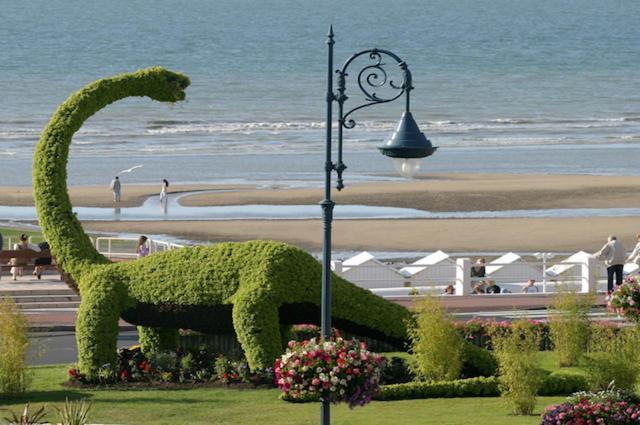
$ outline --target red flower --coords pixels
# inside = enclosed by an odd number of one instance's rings
[[[120,372],[120,379],[123,380],[123,381],[128,379],[129,378],[129,374],[126,370],[122,370],[124,371]]]
[[[224,381],[228,380],[228,374],[226,373],[223,374],[223,379]]]

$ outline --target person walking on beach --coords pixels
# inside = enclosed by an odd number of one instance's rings
[[[118,176],[114,176],[116,177],[111,181],[110,187],[113,192],[114,198],[114,202],[119,203],[121,198],[121,184]]]
[[[167,179],[163,179],[163,181],[161,191],[159,196],[160,202],[163,202],[167,200],[167,198],[169,183]]]
[[[626,253],[623,244],[613,235],[611,235],[601,250],[593,254],[593,257],[599,259],[604,259],[605,264],[607,267],[607,288],[608,292],[612,292],[614,287],[613,284],[613,278],[615,274],[616,285],[619,286],[622,284],[623,276],[623,269],[626,257]]]

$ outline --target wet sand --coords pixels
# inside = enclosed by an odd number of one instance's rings
[[[634,234],[640,231],[640,218],[632,217],[610,218],[424,219],[389,220],[334,220],[333,244],[335,249],[356,250],[430,251],[440,249],[451,251],[595,251],[601,247],[608,234],[617,234],[629,250],[634,246]],[[435,211],[509,210],[518,209],[640,207],[640,177],[566,175],[441,174],[406,182],[391,182],[350,185],[341,193],[334,191],[336,203],[405,207]],[[320,250],[322,243],[321,211],[318,206],[318,220],[244,220],[214,221],[84,222],[86,229],[118,233],[163,234],[204,242],[237,241],[256,239],[271,239],[284,241],[312,250]],[[181,203],[190,206],[256,204],[317,204],[323,196],[320,189],[252,189],[244,186],[241,191],[207,194],[196,194],[182,198]],[[105,187],[73,187],[70,191],[74,205],[112,207],[111,192]],[[0,187],[0,204],[27,205],[32,201],[30,189]],[[128,186],[123,190],[124,206],[139,204],[148,196],[157,194],[157,186]],[[175,185],[170,188],[176,191],[233,188],[216,185]]]
[[[421,179],[409,181],[368,183],[348,186],[341,192],[334,190],[333,195],[336,203],[400,207],[434,211],[455,211],[576,208],[640,207],[640,176],[531,175],[487,174],[433,174]],[[180,201],[181,205],[194,206],[257,204],[316,204],[323,198],[323,189],[271,189],[218,194],[201,194],[184,197]]]
[[[602,246],[608,234],[616,233],[630,251],[634,245],[634,234],[640,231],[640,219],[623,217],[619,218],[509,219],[403,220],[336,220],[333,226],[333,248],[343,250],[404,251],[433,251],[439,249],[452,252],[480,252],[499,251],[534,252],[538,251],[573,252],[580,250],[595,252]],[[309,250],[317,251],[321,249],[323,232],[321,220],[240,220],[232,221],[136,222],[84,222],[85,228],[110,232],[127,232],[143,234],[166,234],[205,242],[242,241],[254,239],[267,239],[285,241]]]

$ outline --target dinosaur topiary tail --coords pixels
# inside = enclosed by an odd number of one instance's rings
[[[86,120],[104,107],[121,99],[134,96],[145,97],[164,102],[174,102],[184,100],[185,96],[184,89],[191,83],[186,76],[166,70],[160,67],[154,67],[95,81],[72,95],[58,107],[42,134],[34,155],[33,172],[34,198],[39,221],[43,232],[59,265],[68,279],[68,284],[78,280],[83,272],[91,265],[108,263],[110,261],[96,251],[72,210],[66,183],[68,154],[73,135],[78,131]]]

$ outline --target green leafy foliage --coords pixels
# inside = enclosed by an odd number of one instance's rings
[[[569,291],[561,291],[554,295],[553,306],[549,313],[549,321],[551,337],[559,366],[564,367],[577,366],[588,345],[589,338],[590,326],[588,315],[593,300],[589,296],[580,298],[575,292]]]
[[[414,326],[410,327],[409,331],[413,361],[412,366],[416,375],[425,380],[453,380],[459,378],[463,363],[463,357],[464,341],[447,315],[439,300],[434,297],[427,296],[422,303],[417,306],[417,315]]]
[[[493,353],[486,349],[479,347],[468,341],[464,343],[463,356],[463,362],[461,372],[461,376],[465,378],[480,377],[482,376],[487,377],[496,375],[498,371],[498,363]]]
[[[143,351],[146,352],[154,352],[169,351],[175,349],[178,345],[179,337],[179,333],[177,329],[159,328],[154,328],[143,326],[138,326],[138,338]]]
[[[495,354],[498,360],[501,384],[501,395],[514,414],[521,415],[528,415],[532,413],[535,406],[536,395],[541,387],[543,378],[542,371],[537,366],[537,354],[539,346],[539,334],[535,332],[524,318],[513,323],[509,331],[496,332],[492,337],[492,342]]]
[[[415,381],[396,384],[382,385],[381,390],[374,398],[374,400],[387,401],[417,399],[464,397],[495,397],[500,395],[501,382],[499,377],[492,376],[488,377],[479,377],[448,381]],[[568,395],[589,388],[584,376],[566,373],[556,372],[545,375],[537,395],[544,396]],[[283,397],[284,400],[292,402],[310,402],[319,400],[317,395],[307,394],[307,397],[292,399],[294,398]]]
[[[0,301],[0,394],[7,396],[15,396],[23,393],[26,389],[29,382],[28,365],[27,366],[26,356],[28,344],[27,332],[28,328],[26,320],[13,300],[3,297]]]
[[[589,346],[589,352],[585,355],[581,365],[586,371],[590,389],[594,391],[606,390],[613,381],[616,388],[623,390],[634,391],[640,375],[640,356],[638,349],[640,342],[640,331],[637,326],[618,328],[614,326],[602,326],[594,330]]]
[[[57,411],[60,422],[60,425],[86,425],[88,420],[88,415],[91,405],[85,400],[69,401],[69,399],[65,397],[65,402],[62,408],[54,407]]]
[[[17,413],[10,410],[10,416],[4,418],[5,421],[12,425],[35,425],[39,424],[46,414],[46,406],[42,406],[34,412],[30,412],[30,406],[28,402],[22,412],[23,413]]]
[[[253,241],[245,243],[225,243],[210,247],[187,248],[153,255],[135,262],[112,264],[95,250],[72,210],[66,187],[66,166],[72,136],[88,118],[107,105],[130,96],[148,97],[157,101],[174,102],[185,99],[184,89],[191,83],[186,76],[157,67],[95,81],[72,95],[60,106],[43,132],[34,156],[33,175],[36,208],[43,232],[69,284],[78,287],[82,298],[77,324],[77,338],[80,368],[89,380],[95,379],[101,365],[115,363],[118,321],[121,316],[131,322],[145,327],[182,328],[236,334],[251,368],[258,369],[270,366],[282,351],[281,324],[318,322],[321,274],[320,264],[311,256],[298,248],[271,241]],[[334,275],[332,297],[333,317],[340,329],[402,344],[407,337],[404,323],[410,318],[409,310],[385,300]],[[153,351],[164,344],[162,334],[144,329],[143,333],[144,345]]]

